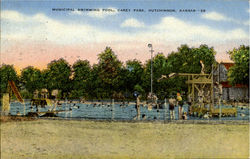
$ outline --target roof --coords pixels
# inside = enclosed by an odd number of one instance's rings
[[[229,84],[229,81],[223,81],[225,82],[220,82],[221,85],[222,83],[223,88],[232,88],[230,87],[239,88],[245,88],[249,86],[242,84],[237,84],[233,86]],[[220,64],[224,65],[227,70],[235,64],[232,62],[220,62]]]
[[[227,70],[235,64],[233,63],[228,63],[230,62],[225,63],[224,62],[220,63],[223,64]]]
[[[242,84],[237,84],[234,86],[230,85],[229,82],[230,81],[227,81],[223,82],[219,82],[221,83],[223,88],[232,88],[230,87],[239,88],[245,88],[249,86]]]

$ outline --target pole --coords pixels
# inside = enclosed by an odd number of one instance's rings
[[[25,111],[26,107],[25,102],[23,103],[24,107],[23,115],[25,116],[26,112]]]
[[[219,111],[220,115],[219,113],[219,119],[221,120],[222,111],[221,106],[221,100],[220,102],[221,98],[220,100],[221,97],[219,97],[219,105],[220,109],[219,107],[220,113]]]
[[[219,118],[221,120],[222,111],[221,113],[222,109],[221,111],[221,100],[220,87],[219,88],[220,84],[220,62],[218,65],[218,84],[219,92],[218,90],[219,96],[219,105],[220,109],[219,107],[220,111]]]
[[[112,120],[114,120],[114,113],[115,109],[114,111],[115,108],[114,103],[114,99],[112,99]]]
[[[151,99],[153,103],[153,66],[152,65],[153,61],[152,63],[153,53],[153,48],[152,44],[148,44],[148,47],[152,49],[150,50],[151,54]]]
[[[211,94],[212,102],[212,106],[210,106],[210,111],[212,112],[214,108],[214,78],[213,80],[214,76],[213,74],[214,72],[214,68],[213,70],[214,65],[212,63],[212,72],[211,81],[212,79],[211,88]]]
[[[164,100],[164,104],[165,116],[165,122],[167,118],[167,108],[166,97]]]
[[[67,99],[66,97],[65,104],[65,117],[66,119],[68,114],[66,113],[68,113],[67,110]]]
[[[153,98],[153,73],[152,60],[152,55],[153,51],[151,46],[151,94]]]
[[[153,56],[153,46],[151,46],[151,51],[150,49],[151,55],[151,99],[153,103],[153,60],[152,62],[153,58],[152,60]]]

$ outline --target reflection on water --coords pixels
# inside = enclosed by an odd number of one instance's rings
[[[113,105],[109,103],[107,104],[100,104],[94,103],[90,104],[74,103],[63,103],[55,109],[61,111],[56,115],[62,118],[75,118],[98,119],[103,119],[112,120],[110,119],[119,120],[133,120],[136,116],[137,113],[135,108],[135,104],[115,104]],[[148,110],[148,107],[141,105],[140,110],[140,116],[141,120],[169,120],[170,118],[168,103],[162,105],[162,109],[156,109]],[[222,120],[249,120],[249,108],[245,107],[237,107],[237,117],[222,117]],[[23,114],[24,109],[22,104],[18,102],[12,102],[10,111],[11,115],[17,115],[18,113]],[[25,112],[36,112],[36,107],[30,105],[30,101],[25,103],[26,108]],[[39,112],[45,112],[51,109],[52,107],[47,106],[43,108],[39,107]],[[178,119],[178,107],[175,107],[175,119]],[[187,112],[188,108],[188,105],[183,105],[183,112]],[[202,118],[194,117],[187,117],[192,120],[197,119],[203,120]],[[228,108],[232,106],[222,106],[222,108]],[[218,120],[218,118],[213,118],[213,120]]]

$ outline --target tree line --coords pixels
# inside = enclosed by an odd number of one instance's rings
[[[1,95],[7,91],[8,80],[12,80],[15,82],[24,98],[32,98],[33,92],[45,88],[49,91],[49,97],[51,97],[51,92],[55,89],[59,90],[59,98],[66,98],[77,99],[81,98],[90,99],[109,99],[113,98],[118,99],[133,99],[133,92],[138,91],[144,99],[150,91],[151,65],[150,59],[143,63],[137,59],[129,60],[124,63],[120,61],[115,53],[110,47],[106,47],[105,50],[98,55],[98,63],[91,65],[88,60],[77,60],[72,66],[63,58],[51,61],[44,70],[40,70],[31,66],[29,66],[21,70],[21,75],[17,75],[13,65],[2,64],[0,69],[1,85]],[[205,66],[205,73],[211,73],[212,69],[212,66],[216,64],[215,57],[216,52],[213,48],[206,45],[201,45],[197,48],[186,45],[181,45],[177,50],[172,52],[167,56],[161,53],[156,54],[153,58],[153,91],[159,99],[163,99],[178,91],[187,92],[187,87],[185,83],[185,77],[179,77],[158,81],[161,75],[167,75],[174,72],[177,73],[200,73],[201,69],[200,60],[202,60]],[[248,85],[249,77],[249,46],[243,46],[245,45],[228,52],[235,65],[231,67],[228,74],[230,82],[233,84],[240,83]]]

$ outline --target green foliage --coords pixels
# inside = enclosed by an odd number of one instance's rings
[[[90,61],[84,60],[79,60],[75,62],[72,67],[73,69],[74,74],[72,82],[73,87],[72,85],[73,90],[72,93],[72,97],[77,98],[81,97],[85,97],[85,99],[88,95],[88,94],[90,87],[90,82],[92,82],[90,77],[91,71],[91,66],[89,62]]]
[[[228,53],[230,56],[231,60],[233,60],[235,64],[235,65],[229,68],[228,73],[228,79],[230,83],[234,85],[237,84],[242,84],[249,85],[249,46],[245,46],[243,45],[238,48],[239,49],[234,48],[233,50],[228,52]]]
[[[201,67],[200,60],[202,60],[205,66],[205,73],[211,73],[212,67],[212,66],[215,62],[215,54],[216,54],[213,48],[210,48],[206,45],[200,45],[199,48],[190,48],[186,45],[182,45],[182,46],[178,48],[177,52],[172,52],[166,59],[166,67],[164,68],[165,72],[161,72],[167,75],[171,73],[200,73],[201,71]],[[172,92],[182,91],[187,92],[187,87],[185,83],[186,78],[182,77],[177,77],[179,78],[169,79],[160,85],[159,85],[157,90],[159,90],[163,93],[158,93],[159,95],[165,93],[165,96],[168,95],[172,94]],[[165,88],[165,90],[161,90],[162,89],[160,88]]]
[[[140,93],[140,94],[144,94],[145,92],[143,88],[138,84],[134,86],[134,91],[136,91]]]
[[[133,98],[132,94],[135,90],[145,97],[150,92],[151,70],[151,61],[149,60],[143,65],[139,60],[128,60],[125,65],[117,58],[117,56],[110,47],[106,47],[105,50],[98,55],[98,64],[94,64],[92,68],[88,60],[78,60],[71,67],[65,59],[53,60],[47,65],[47,69],[41,71],[30,66],[22,70],[20,79],[23,86],[22,94],[27,98],[31,96],[34,90],[43,88],[47,88],[50,94],[53,89],[58,89],[60,93],[59,93],[58,97],[78,98],[83,97],[86,99],[109,99],[113,96],[122,97]],[[200,60],[202,60],[205,66],[205,72],[210,74],[212,65],[215,61],[215,51],[206,45],[201,45],[197,48],[191,48],[186,45],[182,45],[176,52],[173,52],[166,57],[161,52],[153,57],[153,92],[161,99],[163,99],[171,94],[171,93],[179,91],[186,91],[187,88],[184,77],[179,77],[158,81],[161,75],[168,75],[173,72],[178,73],[200,73],[201,69]],[[12,65],[1,65],[1,93],[6,90],[8,79],[18,82],[18,78]],[[246,58],[242,59],[232,53],[233,58],[241,64]],[[247,65],[246,63],[244,67],[248,66],[249,60]]]
[[[186,45],[181,45],[183,46],[179,47],[177,52],[173,52],[169,55],[167,59],[168,61],[168,72],[171,73],[170,70],[174,71],[176,73],[200,73],[201,69],[200,60],[203,61],[203,62],[205,66],[205,73],[211,73],[212,67],[212,66],[215,62],[215,54],[216,54],[213,48],[212,47],[210,48],[206,45],[200,45],[200,47],[198,48],[190,48]]]
[[[26,90],[21,90],[20,93],[23,99],[32,99],[33,98],[33,94],[32,93],[25,89]]]
[[[118,59],[114,52],[113,51],[110,47],[106,47],[106,49],[102,53],[98,55],[98,61],[99,59],[98,66],[98,76],[102,81],[103,83],[102,88],[104,88],[106,95],[111,96],[113,93],[113,91],[119,91],[119,86],[121,86],[119,82],[121,79],[120,73],[122,69],[122,64]]]
[[[1,95],[3,94],[1,93],[6,93],[7,91],[8,81],[14,81],[16,84],[17,86],[18,79],[17,74],[15,70],[13,65],[9,65],[3,64],[0,68],[0,72],[1,84],[0,82]]]
[[[158,53],[153,59],[153,63],[152,61],[153,67],[153,91],[158,97],[161,96],[165,96],[165,93],[162,92],[166,92],[165,90],[167,85],[165,80],[163,81],[158,82],[158,80],[161,76],[162,75],[167,74],[167,59],[162,53]],[[151,88],[151,60],[148,60],[146,63],[142,80],[143,82],[143,87],[146,92],[149,92]]]
[[[90,79],[89,88],[90,91],[88,91],[89,96],[96,99],[100,99],[103,98],[105,90],[104,86],[104,82],[103,84],[102,79],[100,79],[98,73],[99,73],[99,69],[97,64],[94,64],[92,67],[89,79]]]
[[[142,82],[140,81],[142,81],[143,67],[140,61],[139,61],[135,59],[133,60],[128,60],[126,63],[125,71],[124,73],[124,77],[123,77],[125,81],[126,88],[125,88],[128,92],[128,90],[132,92],[129,93],[132,93],[134,88],[135,88],[136,84],[137,85],[139,86]]]
[[[67,96],[71,89],[72,85],[72,83],[70,79],[71,71],[70,65],[69,65],[67,61],[61,58],[62,59],[56,60],[55,60],[49,63],[46,70],[43,73],[43,75],[45,79],[46,86],[50,93],[51,93],[51,90],[56,89],[58,89],[62,91],[62,95],[63,97]]]
[[[35,68],[31,66],[29,66],[25,68],[21,71],[21,82],[25,88],[26,89],[31,93],[32,93],[36,90],[38,90],[42,88],[42,74],[40,70]]]

